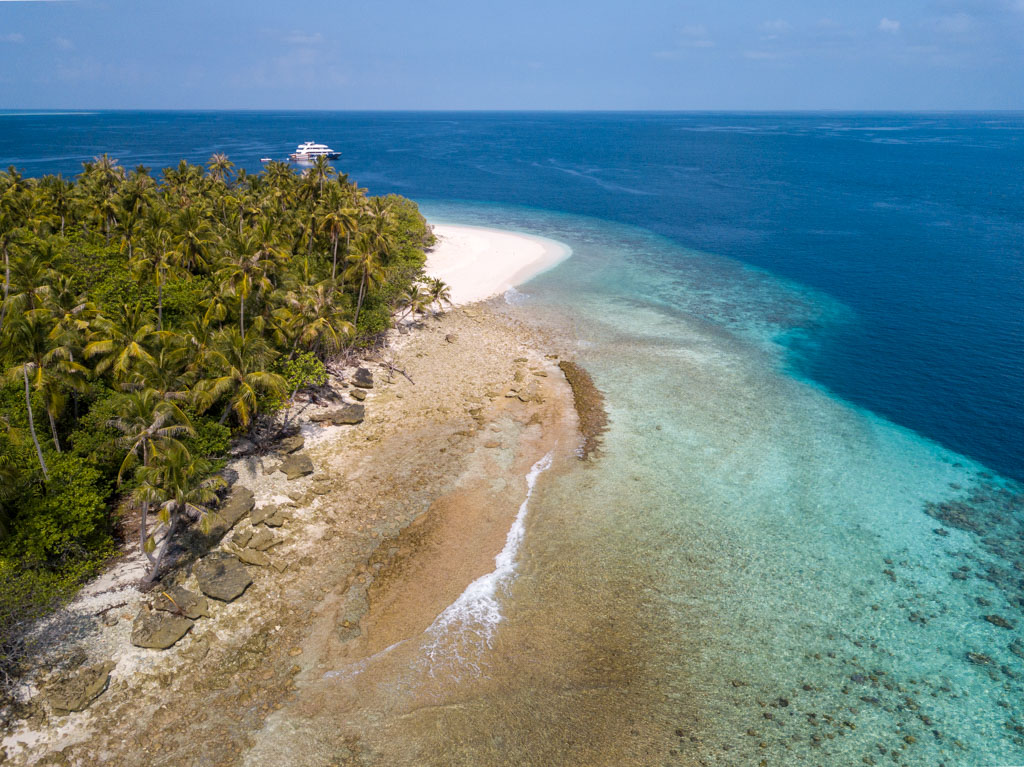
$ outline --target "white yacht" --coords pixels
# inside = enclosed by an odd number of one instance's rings
[[[308,141],[299,145],[294,153],[290,155],[290,159],[297,162],[310,162],[319,157],[325,157],[330,160],[339,159],[340,153],[323,144]]]

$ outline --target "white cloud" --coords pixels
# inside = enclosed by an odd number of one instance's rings
[[[62,37],[58,37],[54,39],[54,43],[59,49],[67,51],[73,50],[75,46],[72,41],[66,38]]]
[[[6,34],[0,35],[0,42],[7,43],[23,43],[25,40],[24,35],[20,33],[10,33]]]
[[[901,25],[900,21],[886,18],[882,18],[879,23],[878,28],[880,31],[892,34],[900,33]]]

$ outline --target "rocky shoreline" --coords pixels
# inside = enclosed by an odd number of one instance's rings
[[[284,708],[301,720],[303,703],[315,697],[321,672],[422,630],[470,581],[489,571],[525,489],[524,469],[548,452],[566,467],[582,449],[580,422],[573,407],[573,392],[555,355],[545,354],[522,326],[481,304],[427,320],[413,331],[394,332],[385,352],[332,380],[333,403],[307,403],[294,415],[300,429],[267,455],[243,455],[228,466],[234,485],[206,540],[212,551],[184,564],[148,595],[135,588],[143,564],[128,558],[86,590],[47,627],[65,639],[27,686],[20,718],[4,733],[0,761],[6,765],[87,765],[141,760],[154,765],[228,765],[244,763],[248,752],[270,755],[290,741],[266,726],[268,716]]]

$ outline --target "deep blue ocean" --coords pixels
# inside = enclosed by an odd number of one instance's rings
[[[560,211],[646,228],[687,248],[740,260],[830,295],[849,310],[842,319],[792,335],[792,367],[840,396],[1017,479],[1024,479],[1024,114],[699,114],[103,112],[64,114],[4,113],[0,118],[0,166],[14,165],[30,176],[79,173],[83,161],[105,151],[129,167],[142,164],[158,170],[183,158],[199,163],[218,150],[249,171],[258,171],[263,155],[283,159],[302,139],[324,141],[343,152],[336,165],[373,193],[396,192],[418,200],[480,202]]]

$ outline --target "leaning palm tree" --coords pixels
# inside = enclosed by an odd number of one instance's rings
[[[439,310],[443,310],[444,304],[452,305],[451,292],[450,286],[438,277],[430,277],[425,280],[425,285],[430,301],[429,305],[431,308],[436,304]]]
[[[116,405],[117,416],[108,421],[109,426],[121,432],[121,436],[117,441],[119,446],[127,451],[117,475],[118,486],[122,483],[125,473],[137,465],[148,468],[154,456],[178,444],[177,437],[194,434],[190,421],[180,407],[171,400],[163,397],[155,389],[141,388],[119,395]],[[148,532],[149,500],[142,500],[140,504],[141,513],[140,528],[140,549],[154,563],[152,538]]]
[[[158,577],[167,551],[182,520],[198,521],[205,533],[208,529],[208,519],[217,497],[216,491],[226,483],[219,475],[211,475],[212,464],[205,459],[193,457],[180,443],[171,443],[166,450],[158,453],[151,465],[138,468],[139,485],[132,495],[133,501],[140,506],[144,504],[155,506],[158,510],[158,520],[165,531],[150,571],[144,580],[144,584],[152,584]],[[150,551],[156,548],[155,534],[146,539],[145,547]]]
[[[421,289],[419,285],[413,284],[403,291],[399,296],[396,302],[398,308],[402,313],[399,320],[424,312],[430,304],[429,300],[430,296]]]
[[[215,370],[215,377],[201,381],[196,386],[196,403],[201,413],[223,399],[227,402],[218,423],[224,424],[230,414],[234,413],[241,427],[246,429],[258,412],[260,394],[264,393],[276,396],[283,396],[287,388],[285,380],[279,375],[265,371],[263,367],[269,357],[269,350],[264,340],[258,334],[242,335],[235,327],[228,327],[218,334],[215,348],[209,358]]]

